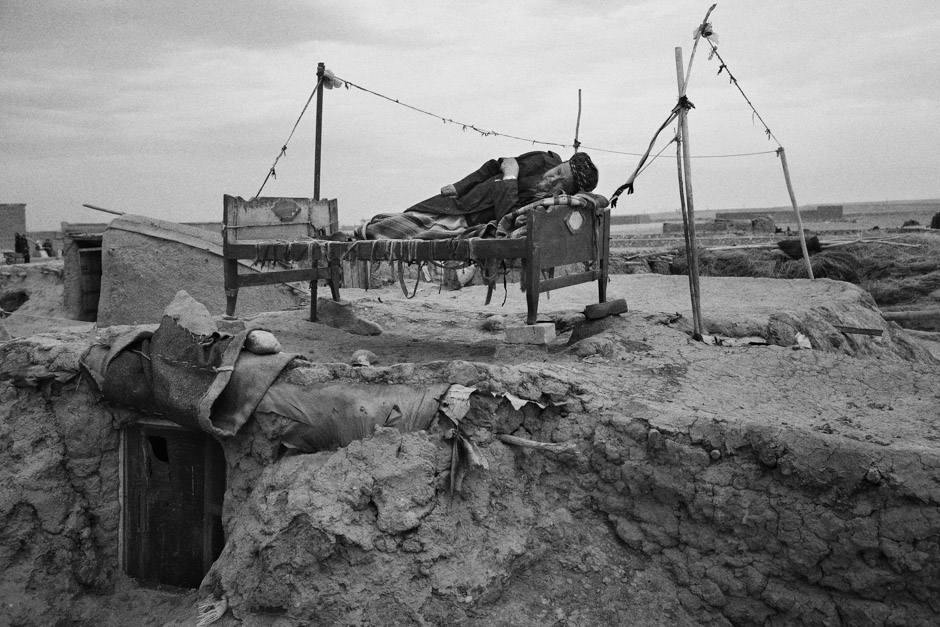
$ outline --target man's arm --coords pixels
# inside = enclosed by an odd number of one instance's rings
[[[514,158],[503,158],[500,163],[500,170],[502,173],[502,180],[494,182],[495,192],[493,198],[495,218],[498,221],[505,215],[516,208],[519,201],[518,186],[519,166],[518,161]]]
[[[467,191],[480,183],[489,179],[501,173],[499,161],[492,159],[482,165],[479,169],[452,185],[458,198],[465,195]]]

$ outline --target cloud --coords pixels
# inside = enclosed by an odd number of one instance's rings
[[[536,147],[529,142],[478,134],[439,117],[529,139],[571,144],[582,90],[580,142],[601,149],[592,155],[601,169],[601,190],[612,191],[632,171],[638,157],[617,153],[642,151],[673,106],[677,95],[674,47],[681,46],[688,62],[694,29],[709,6],[698,2],[521,0],[511,3],[493,0],[456,4],[420,0],[398,3],[361,0],[146,2],[0,2],[0,155],[0,171],[8,201],[27,202],[30,219],[56,224],[60,213],[80,200],[165,217],[217,220],[221,193],[254,194],[287,138],[314,85],[317,61],[358,85],[434,114],[430,116],[354,88],[325,93],[322,177],[323,194],[338,198],[343,221],[408,206],[492,156],[517,154]],[[830,3],[821,9],[814,0],[783,3],[728,2],[711,15],[721,39],[720,51],[754,105],[786,147],[802,203],[844,194],[908,197],[940,196],[932,171],[940,165],[930,146],[937,140],[935,103],[940,97],[940,6],[933,0],[910,0],[902,9],[870,0]],[[745,102],[701,45],[695,59],[689,96],[697,106],[690,116],[693,155],[774,150]],[[715,208],[752,203],[782,204],[777,157],[761,156],[695,162],[696,194]],[[314,110],[301,120],[266,194],[312,195]],[[643,174],[624,211],[666,210],[678,204],[672,148]],[[909,171],[909,176],[877,177],[889,154],[892,172]]]

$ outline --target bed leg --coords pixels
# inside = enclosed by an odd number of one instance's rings
[[[335,302],[340,300],[340,295],[339,288],[341,280],[341,266],[339,260],[331,260],[329,263],[329,272],[330,276],[329,280],[332,298]]]
[[[527,314],[526,325],[532,325],[536,324],[538,317],[538,309],[539,295],[536,289],[527,292],[526,296],[527,302]]]
[[[538,313],[538,308],[540,292],[540,279],[539,260],[536,247],[536,251],[532,259],[529,259],[523,277],[526,287],[527,314],[526,325],[532,325],[536,324]]]
[[[604,303],[607,299],[607,287],[609,279],[609,262],[610,240],[610,215],[609,211],[605,211],[601,217],[600,234],[600,256],[598,263],[601,275],[598,280],[598,287],[599,303]]]
[[[224,288],[226,300],[226,316],[233,316],[236,308],[238,289],[238,263],[237,259],[224,259]]]
[[[311,292],[310,313],[309,321],[313,322],[318,322],[317,311],[318,287],[318,278],[314,278],[309,282],[310,294]]]

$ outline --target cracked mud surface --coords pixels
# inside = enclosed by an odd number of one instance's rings
[[[403,434],[387,429],[337,452],[278,457],[276,445],[265,443],[257,425],[225,446],[230,471],[228,544],[198,593],[172,595],[134,587],[117,569],[117,427],[135,418],[129,412],[97,406],[70,378],[88,333],[17,342],[0,350],[0,565],[0,599],[7,603],[5,624],[45,624],[66,618],[77,624],[194,624],[195,600],[210,592],[227,597],[231,609],[217,625],[475,625],[936,624],[940,618],[940,457],[936,360],[893,325],[886,324],[862,292],[834,281],[702,280],[703,313],[713,333],[746,336],[762,331],[771,345],[709,346],[689,340],[686,277],[615,276],[608,294],[627,299],[631,312],[580,329],[584,339],[568,347],[568,330],[550,347],[511,346],[480,326],[492,314],[520,324],[525,300],[511,290],[506,308],[482,306],[482,290],[422,294],[410,301],[392,291],[344,292],[362,316],[384,325],[382,337],[353,336],[304,320],[305,310],[265,314],[247,322],[273,331],[287,350],[312,358],[284,376],[361,383],[445,382],[477,387],[465,430],[490,467],[472,471],[454,496],[446,488],[450,448],[438,432]],[[578,324],[577,312],[597,296],[589,285],[544,296],[540,311],[565,325]],[[502,432],[541,442],[570,442],[576,450],[566,455],[508,446],[495,437]],[[362,369],[342,364],[360,347],[376,353],[380,363]],[[883,339],[834,333],[832,324],[883,329]],[[791,348],[796,330],[811,338],[813,350]],[[545,404],[514,408],[503,394]]]

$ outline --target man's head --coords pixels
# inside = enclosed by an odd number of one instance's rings
[[[534,188],[539,192],[549,195],[560,192],[571,194],[581,191],[590,192],[595,188],[598,180],[597,170],[588,155],[584,153],[576,153],[570,160],[562,163],[545,172]]]
[[[581,152],[577,152],[570,158],[568,162],[572,175],[575,191],[591,192],[596,188],[598,181],[598,171],[591,159],[586,153]]]

